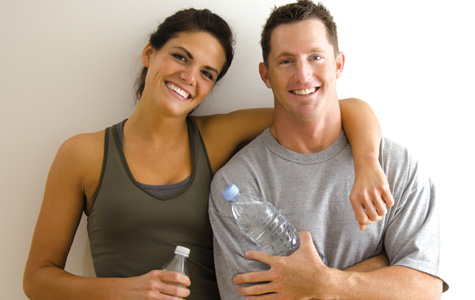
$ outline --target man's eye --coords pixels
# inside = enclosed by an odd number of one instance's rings
[[[315,56],[312,56],[312,60],[318,60],[322,59],[322,57],[317,55],[313,55]]]
[[[282,65],[288,64],[292,62],[291,61],[287,59],[283,59],[285,60],[281,60],[280,63]]]

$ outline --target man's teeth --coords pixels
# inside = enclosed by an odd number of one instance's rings
[[[189,95],[188,93],[174,85],[170,83],[167,83],[167,87],[174,91],[186,99],[188,99]]]
[[[293,93],[297,95],[307,95],[315,92],[316,90],[315,86],[314,88],[307,89],[301,90],[296,90],[290,91]]]

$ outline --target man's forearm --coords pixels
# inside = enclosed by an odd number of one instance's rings
[[[441,298],[442,290],[442,282],[440,279],[416,270],[399,266],[391,266],[368,272],[361,272],[332,270],[328,280],[328,284],[324,287],[325,293],[321,299],[362,299],[366,300],[399,299],[428,299],[432,300]]]
[[[368,272],[377,270],[389,266],[389,261],[387,256],[385,252],[383,252],[383,253],[365,260],[350,267],[345,269],[344,271],[361,272]]]

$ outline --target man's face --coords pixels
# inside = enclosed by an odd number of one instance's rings
[[[344,64],[344,53],[339,53],[335,56],[333,47],[328,40],[325,25],[316,18],[289,24],[278,25],[273,31],[271,37],[271,48],[268,58],[268,65],[260,64],[259,69],[262,78],[268,88],[272,88],[274,95],[276,112],[283,110],[287,115],[295,120],[307,122],[314,121],[327,114],[329,106],[333,101],[337,101],[336,86],[336,80],[340,77]]]

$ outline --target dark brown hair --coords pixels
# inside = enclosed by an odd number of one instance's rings
[[[199,10],[192,8],[179,11],[165,19],[165,21],[158,26],[156,31],[150,35],[149,42],[154,49],[158,50],[171,39],[184,32],[196,32],[201,31],[209,33],[219,41],[225,52],[226,60],[224,65],[216,80],[219,81],[225,74],[230,66],[233,59],[234,51],[234,38],[231,30],[228,24],[219,16],[207,9]],[[149,68],[144,67],[136,81],[136,98],[138,101],[141,97],[145,86],[145,79]]]
[[[288,4],[280,7],[275,7],[264,26],[261,36],[261,46],[264,63],[267,65],[271,44],[271,36],[272,32],[278,25],[285,24],[289,24],[300,21],[311,19],[318,19],[323,22],[327,30],[327,37],[329,41],[333,46],[336,55],[339,51],[338,45],[337,28],[332,16],[326,7],[320,3],[316,4],[309,0],[300,0],[295,3]]]

